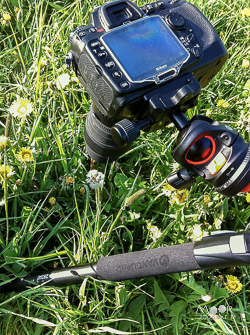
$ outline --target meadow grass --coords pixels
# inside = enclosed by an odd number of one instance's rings
[[[203,234],[220,229],[233,230],[244,230],[249,222],[250,208],[245,193],[228,199],[217,193],[203,181],[199,181],[180,197],[177,193],[168,189],[165,178],[178,166],[170,155],[178,133],[175,127],[168,127],[163,131],[142,135],[133,145],[131,150],[115,163],[108,165],[94,163],[93,168],[105,174],[105,185],[97,191],[92,190],[86,182],[86,175],[92,167],[85,149],[83,131],[91,100],[73,74],[64,67],[64,56],[69,50],[67,39],[69,34],[74,28],[87,23],[90,12],[95,5],[101,5],[102,1],[42,1],[7,0],[0,3],[0,136],[6,135],[9,139],[6,145],[0,146],[1,181],[0,186],[0,281],[4,283],[38,270],[87,264],[109,255],[184,243],[195,237],[193,229],[195,224]],[[87,278],[81,286],[75,285],[63,288],[40,287],[19,293],[0,294],[0,324],[1,334],[132,334],[248,334],[249,316],[249,271],[248,266],[170,275],[116,283]],[[218,32],[228,51],[228,61],[220,72],[207,87],[202,90],[197,107],[187,112],[189,118],[196,114],[209,115],[214,119],[224,122],[240,132],[246,141],[250,141],[250,77],[249,73],[250,49],[250,8],[249,0],[202,0],[193,2],[206,15]],[[10,117],[9,110],[19,97],[30,101],[33,105],[31,114],[25,118]],[[235,275],[243,286],[239,292],[233,293],[226,289],[226,275]],[[211,317],[210,307],[227,306],[225,317]],[[70,82],[64,89],[57,85],[57,79],[63,74],[69,74]],[[132,202],[130,196],[141,189],[145,190],[139,199]],[[209,301],[202,300],[201,295],[207,296]],[[136,1],[141,6],[146,2]]]

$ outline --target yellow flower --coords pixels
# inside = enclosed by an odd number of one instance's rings
[[[79,191],[80,193],[80,195],[84,195],[86,192],[85,187],[81,187]]]
[[[225,108],[229,107],[230,106],[229,103],[224,100],[219,100],[217,103],[217,107],[220,107],[224,109]]]
[[[0,150],[3,150],[5,147],[7,143],[8,139],[8,138],[4,136],[0,136]]]
[[[11,20],[11,16],[7,13],[4,13],[3,15],[3,19],[7,22]]]
[[[4,181],[4,176],[6,173],[6,178],[9,179],[14,175],[13,167],[11,167],[7,165],[6,166],[2,165],[1,167],[0,165],[0,180],[3,181]]]
[[[49,201],[52,207],[53,206],[56,204],[56,198],[52,197],[49,199]]]
[[[246,200],[249,204],[250,202],[250,193],[247,193],[246,198]]]
[[[210,202],[211,200],[209,195],[204,195],[204,200],[203,200],[205,204],[211,203]]]
[[[250,8],[243,8],[245,9],[241,10],[241,15],[244,16],[245,16],[249,17],[250,15]]]
[[[22,150],[18,153],[17,158],[19,161],[24,162],[34,161],[34,160],[31,150],[28,148],[22,148]]]
[[[231,275],[227,275],[226,277],[227,281],[225,285],[228,291],[233,292],[231,293],[236,293],[242,290],[242,285],[237,277]]]
[[[67,177],[65,180],[65,184],[68,185],[72,185],[74,182],[74,178],[72,177]]]
[[[68,85],[70,81],[70,77],[69,74],[63,74],[59,76],[56,82],[56,86],[59,91],[62,88],[63,89]]]
[[[20,10],[20,8],[16,7],[15,8],[15,13],[18,13]]]
[[[24,118],[29,115],[33,111],[33,107],[32,103],[28,100],[26,99],[18,98],[18,100],[17,101],[13,103],[9,110],[10,113],[15,117]]]
[[[242,68],[245,69],[249,67],[250,63],[247,59],[243,59],[242,64]]]

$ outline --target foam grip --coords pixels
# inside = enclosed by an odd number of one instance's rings
[[[97,275],[104,280],[115,281],[120,281],[129,279],[149,277],[150,276],[160,275],[174,273],[197,270],[201,270],[201,268],[196,261],[193,250],[195,242],[167,247],[128,253],[105,257],[99,260],[97,264]]]

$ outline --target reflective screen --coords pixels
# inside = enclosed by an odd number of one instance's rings
[[[189,59],[189,54],[171,30],[159,16],[151,16],[120,27],[113,30],[102,37],[103,42],[116,60],[122,67],[132,81],[139,81],[148,79],[181,65]]]

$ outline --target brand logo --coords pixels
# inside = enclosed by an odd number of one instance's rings
[[[157,67],[156,70],[157,71],[159,71],[168,67],[167,66],[165,63],[165,65]]]
[[[208,309],[209,308],[205,305],[204,307],[201,307],[199,304],[196,311],[196,316],[200,318],[201,319],[207,319],[211,318],[212,319],[216,316],[221,318],[222,319],[232,319],[233,317],[232,306],[228,306],[220,305],[219,307],[213,306],[212,307]]]
[[[157,258],[146,259],[146,260],[135,262],[128,264],[119,265],[117,269],[119,271],[131,271],[135,270],[151,268],[155,268],[161,266],[166,266],[169,264],[169,260],[167,255],[162,255],[161,257]]]

